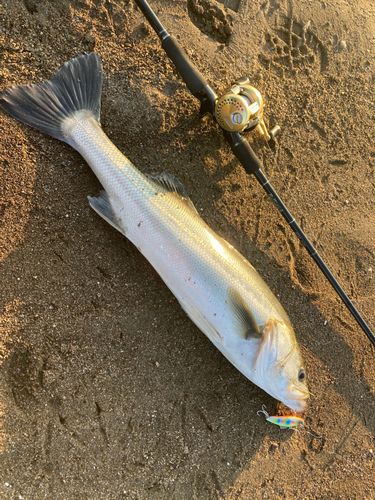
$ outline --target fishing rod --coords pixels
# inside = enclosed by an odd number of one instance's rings
[[[218,96],[192,62],[176,39],[167,32],[149,5],[146,0],[134,0],[159,38],[163,49],[175,65],[185,83],[190,91],[201,103],[201,113],[210,112],[223,131],[225,138],[229,144],[233,153],[242,165],[248,174],[253,174],[264,189],[270,196],[283,216],[301,241],[370,340],[375,346],[375,336],[358,311],[291,214],[269,182],[262,170],[262,163],[254,152],[246,138],[240,133],[257,128],[268,142],[279,133],[280,129],[277,125],[272,129],[268,131],[263,119],[263,99],[258,90],[251,86],[248,78],[244,77],[238,79],[224,95]]]

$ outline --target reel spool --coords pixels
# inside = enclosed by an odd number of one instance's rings
[[[268,142],[281,130],[277,125],[272,130],[268,131],[263,119],[263,107],[264,109],[263,99],[259,91],[248,84],[249,80],[246,78],[241,78],[231,87],[227,93],[218,98],[215,104],[215,116],[217,121],[222,128],[229,132],[239,132],[251,130],[257,127]]]

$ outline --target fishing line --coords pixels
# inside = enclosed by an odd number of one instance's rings
[[[285,176],[282,171],[277,160],[276,155],[272,150],[269,143],[266,139],[263,134],[263,140],[265,143],[268,150],[271,154],[272,160],[278,171],[286,188],[286,189],[295,205],[300,213],[301,216],[305,222],[314,242],[314,244],[318,247],[319,251],[332,269],[334,269],[336,276],[338,275],[337,271],[331,262],[328,256],[318,238],[315,234],[310,224],[308,219],[293,193],[287,181]],[[359,303],[357,299],[350,299],[356,303],[357,308],[361,311],[362,315],[363,310]],[[298,190],[298,186],[297,189],[304,199],[305,203],[306,201],[305,196],[303,191]],[[341,286],[340,280],[336,278],[336,279]],[[372,322],[370,318],[370,323],[372,326]]]

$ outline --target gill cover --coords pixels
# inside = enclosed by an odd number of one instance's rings
[[[303,410],[307,407],[305,400],[310,396],[304,376],[301,381],[300,376],[302,365],[302,358],[292,327],[288,324],[279,321],[274,319],[270,319],[265,326],[263,330],[263,338],[259,346],[254,365],[254,375],[256,383],[274,397],[278,399],[291,408],[298,410]]]

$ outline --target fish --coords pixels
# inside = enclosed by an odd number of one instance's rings
[[[103,188],[98,197],[88,197],[90,206],[105,220],[129,239],[151,264],[177,299],[182,308],[194,323],[242,374],[273,397],[293,409],[301,411],[306,410],[309,393],[301,354],[292,325],[283,307],[251,264],[232,246],[209,227],[199,215],[185,188],[173,174],[164,173],[148,175],[138,170],[117,148],[105,134],[100,124],[100,106],[103,76],[102,62],[98,54],[90,53],[78,56],[65,63],[51,79],[40,83],[12,86],[0,93],[0,106],[11,115],[22,122],[69,144],[81,154],[98,178]]]

